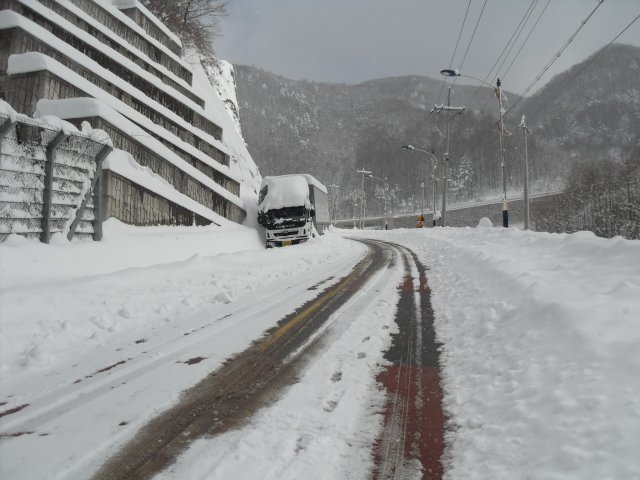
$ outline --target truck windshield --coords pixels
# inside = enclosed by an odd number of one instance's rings
[[[306,222],[309,215],[308,210],[303,206],[298,206],[296,207],[285,207],[285,208],[269,210],[264,214],[264,218],[267,228],[293,228],[303,226]]]

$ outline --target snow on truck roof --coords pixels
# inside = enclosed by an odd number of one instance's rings
[[[263,177],[263,187],[265,183],[265,180],[269,179],[273,179],[295,177],[304,177],[308,185],[313,185],[324,193],[328,195],[328,191],[325,185],[318,181],[316,178],[309,174],[286,174],[288,175],[273,176]]]
[[[313,176],[305,174],[292,174],[294,175],[271,176],[264,177],[262,181],[261,190],[266,186],[268,189],[267,194],[258,208],[260,212],[292,206],[304,206],[310,209],[311,205],[309,197],[309,186],[311,185],[326,193],[326,187],[316,180]]]

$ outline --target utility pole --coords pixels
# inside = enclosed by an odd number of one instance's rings
[[[447,144],[445,158],[443,177],[443,192],[442,203],[441,222],[441,226],[445,227],[446,207],[447,185],[448,165],[450,157],[449,156],[450,137],[449,132],[449,122],[452,118],[451,116],[446,123],[446,130]],[[447,105],[435,105],[431,112],[439,113],[443,111],[448,111],[457,112],[457,114],[461,114],[465,110],[465,106],[457,107],[451,106],[451,89],[449,86],[448,93],[448,98]]]
[[[365,212],[364,201],[365,196],[364,191],[364,181],[365,175],[371,175],[372,173],[371,171],[367,171],[363,169],[361,170],[356,170],[356,172],[361,174],[361,194],[360,211],[359,228],[362,229],[364,228],[364,216]]]
[[[520,126],[522,130],[524,146],[524,155],[523,176],[524,198],[524,229],[529,230],[529,189],[528,166],[528,156],[527,135],[528,129],[526,125],[526,120],[524,115],[522,115]]]
[[[504,130],[503,121],[503,116],[504,110],[502,105],[501,82],[499,78],[497,80],[497,94],[499,106],[499,123],[500,143],[501,165],[503,189],[503,203],[502,207],[503,221],[503,227],[508,228],[509,223],[508,218],[508,207],[506,185],[505,164],[503,134]]]
[[[334,225],[336,217],[337,201],[336,189],[340,189],[343,188],[339,185],[335,184],[330,184],[328,187],[333,189],[332,202],[332,206],[330,216],[331,217],[330,221],[331,225]]]
[[[436,225],[436,173],[435,175],[436,168],[437,158],[433,149],[432,148],[431,157],[431,162],[432,194],[433,198],[432,205],[432,213],[433,211],[432,220],[432,226],[435,227]]]

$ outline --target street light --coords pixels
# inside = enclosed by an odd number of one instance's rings
[[[409,145],[405,145],[400,148],[411,151],[417,151],[425,154],[429,156],[431,160],[431,168],[432,190],[432,206],[433,218],[432,223],[435,228],[436,224],[436,178],[435,173],[437,162],[437,158],[433,150],[430,152],[426,150]]]
[[[376,177],[371,174],[370,174],[366,177],[383,182],[385,186],[385,193],[383,197],[383,210],[384,226],[384,230],[388,229],[386,213],[387,209],[386,201],[389,188],[388,182],[384,179],[377,177]]]
[[[508,227],[508,207],[506,187],[504,148],[504,144],[503,135],[504,131],[503,118],[504,110],[502,106],[502,101],[501,82],[498,77],[496,84],[497,88],[495,91],[498,99],[499,107],[499,122],[500,144],[501,165],[503,189],[503,204],[502,208],[503,220],[503,227]],[[439,72],[446,77],[461,77],[475,80],[493,89],[494,87],[483,80],[473,76],[461,74],[458,69],[444,69]]]

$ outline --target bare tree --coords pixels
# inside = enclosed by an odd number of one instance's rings
[[[195,47],[203,53],[213,53],[213,42],[219,31],[219,22],[221,18],[227,15],[227,0],[142,0],[142,3],[182,40],[183,44]]]

